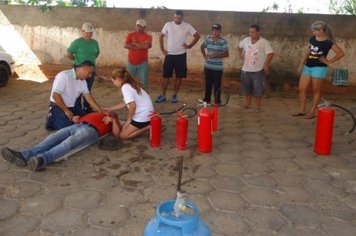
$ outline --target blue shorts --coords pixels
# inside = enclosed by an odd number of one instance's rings
[[[265,80],[266,80],[263,69],[262,71],[252,72],[248,72],[242,71],[241,74],[241,90],[243,95],[248,95],[259,96],[257,97],[263,96],[264,90]]]
[[[326,79],[328,71],[328,67],[312,67],[304,66],[302,73],[302,75],[307,75],[312,77],[313,78]]]

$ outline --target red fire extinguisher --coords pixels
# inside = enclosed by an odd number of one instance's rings
[[[159,147],[161,143],[161,118],[158,113],[155,112],[151,114],[150,123],[150,146],[153,147]]]
[[[314,152],[320,155],[329,155],[331,152],[331,148],[333,129],[335,110],[329,107],[322,107],[318,109],[317,121],[316,130],[315,143],[314,148]]]
[[[176,121],[176,148],[180,150],[185,150],[187,146],[187,141],[188,123],[188,119],[185,117],[187,117],[183,112],[179,112],[181,113],[178,113],[178,117]]]
[[[217,104],[215,104],[213,108],[212,115],[212,131],[214,132],[218,130],[218,114],[219,108]]]
[[[198,150],[203,153],[208,153],[212,151],[212,115],[209,109],[205,106],[208,104],[204,103],[204,107],[200,109],[200,110],[198,114]]]

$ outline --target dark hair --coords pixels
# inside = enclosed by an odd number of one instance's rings
[[[123,85],[127,83],[131,85],[131,87],[135,89],[138,94],[141,94],[141,90],[142,86],[141,83],[134,79],[131,75],[126,69],[127,68],[123,68],[121,69],[116,69],[112,71],[112,78],[113,76],[115,80],[118,77],[122,79],[122,83]]]
[[[91,67],[95,67],[94,63],[88,60],[86,60],[77,65],[74,65],[74,68],[78,68],[86,66]]]
[[[175,13],[175,15],[183,16],[184,14],[182,10],[176,10]]]
[[[256,24],[254,24],[250,26],[250,30],[251,28],[256,30],[258,33],[260,30],[260,26]]]

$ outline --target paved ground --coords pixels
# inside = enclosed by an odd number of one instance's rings
[[[175,197],[177,178],[177,164],[180,156],[184,155],[183,189],[188,195],[188,199],[198,205],[202,218],[209,226],[214,235],[228,236],[243,235],[339,235],[356,235],[356,161],[355,134],[344,134],[353,126],[350,117],[341,111],[336,112],[332,156],[317,156],[313,151],[315,120],[292,118],[289,114],[295,111],[298,103],[296,93],[270,93],[270,98],[263,100],[264,112],[256,114],[253,110],[241,111],[242,99],[237,93],[232,94],[229,105],[220,109],[219,131],[213,134],[213,152],[209,154],[197,153],[197,118],[191,119],[189,123],[189,148],[185,151],[175,150],[175,129],[174,116],[163,116],[164,124],[169,128],[164,132],[162,146],[156,149],[150,148],[147,134],[137,139],[125,142],[125,146],[117,151],[101,151],[96,144],[72,156],[69,160],[52,165],[42,172],[35,172],[9,164],[0,159],[0,235],[89,235],[102,236],[111,235],[130,236],[141,235],[145,226],[155,213],[155,207],[161,202]],[[0,88],[0,147],[7,146],[19,149],[25,148],[43,139],[48,133],[44,128],[44,122],[51,83],[39,83],[12,80],[6,88]],[[95,82],[94,95],[102,105],[109,105],[119,100],[119,94],[110,84]],[[184,88],[180,94],[181,101],[193,106],[202,93],[199,89]],[[356,111],[355,96],[326,95],[327,99]],[[168,110],[178,106],[167,103],[155,107],[160,111]],[[159,94],[155,88],[151,93],[153,98]],[[118,114],[124,119],[125,114]]]

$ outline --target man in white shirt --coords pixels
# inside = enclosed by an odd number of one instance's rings
[[[101,112],[101,109],[89,91],[88,86],[85,80],[89,78],[94,69],[94,64],[87,60],[70,70],[63,71],[57,74],[53,83],[50,99],[49,111],[46,123],[46,129],[51,130],[58,130],[73,124],[72,120],[74,116],[83,116],[88,113],[75,101],[82,94],[88,102],[96,111]]]
[[[252,96],[256,97],[256,105],[255,112],[261,112],[261,102],[264,89],[265,80],[266,80],[265,76],[269,74],[269,66],[272,59],[274,55],[274,52],[270,44],[267,40],[260,36],[260,27],[257,25],[251,25],[249,29],[249,37],[245,38],[240,42],[238,50],[240,58],[244,60],[241,75],[241,87],[243,95],[245,95],[245,104],[242,109],[247,109],[251,108]]]
[[[176,78],[174,86],[174,93],[172,97],[172,103],[178,102],[177,94],[179,90],[181,83],[182,78],[186,78],[187,74],[187,56],[186,51],[194,46],[198,41],[200,37],[199,33],[188,23],[183,21],[183,11],[177,10],[175,13],[172,21],[165,24],[161,32],[159,39],[160,48],[162,52],[165,56],[163,67],[162,93],[156,100],[157,104],[166,101],[166,93],[169,82],[169,80],[173,75],[174,70]],[[188,44],[187,43],[188,36],[194,36],[193,40]],[[167,36],[167,44],[165,50],[164,43],[164,37]]]

